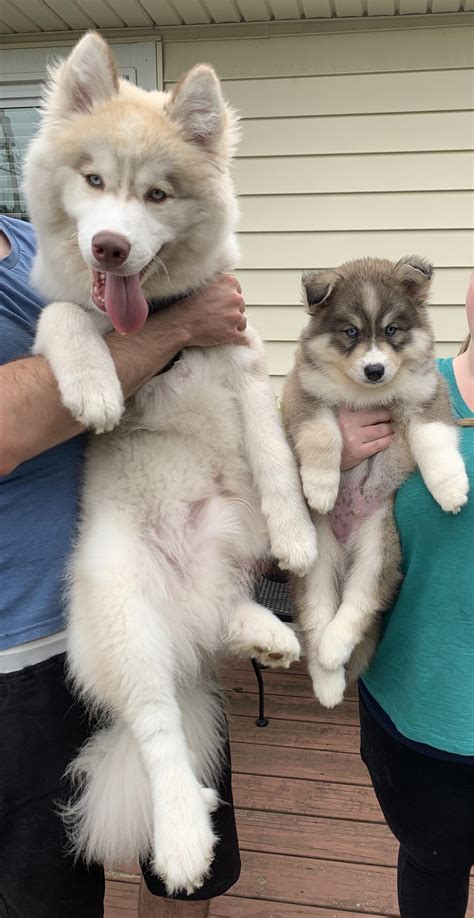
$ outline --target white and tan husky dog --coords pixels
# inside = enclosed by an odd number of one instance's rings
[[[369,258],[348,262],[332,270],[312,272],[303,276],[304,295],[310,319],[298,343],[295,365],[286,381],[282,402],[284,423],[300,467],[303,486],[318,532],[319,556],[309,573],[294,583],[294,596],[316,697],[329,708],[342,701],[346,680],[345,666],[354,679],[367,665],[376,644],[380,614],[391,603],[400,580],[400,546],[393,516],[393,495],[416,464],[431,495],[445,511],[455,513],[467,502],[468,484],[446,386],[434,363],[434,340],[427,304],[433,269],[424,258],[408,257],[394,263],[384,259]],[[338,408],[365,409],[383,407],[391,410],[395,434],[388,449],[340,474],[342,438],[337,419]]]
[[[172,93],[149,93],[118,79],[110,49],[98,35],[86,35],[51,77],[39,133],[28,153],[25,189],[40,245],[32,279],[52,303],[42,313],[34,349],[51,363],[64,402],[74,416],[94,431],[115,431],[91,439],[86,466],[81,526],[70,573],[69,663],[78,688],[109,719],[78,756],[79,793],[72,810],[75,846],[86,858],[108,863],[150,853],[157,873],[163,877],[169,892],[199,888],[211,864],[216,840],[212,826],[223,719],[213,676],[213,661],[222,648],[269,662],[276,655],[287,666],[300,650],[293,633],[251,599],[249,575],[255,560],[271,550],[283,566],[302,574],[316,558],[315,534],[302,496],[296,464],[282,432],[258,336],[249,328],[249,347],[226,346],[185,350],[174,366],[145,385],[124,409],[123,396],[103,335],[113,327],[126,334],[143,326],[151,298],[172,298],[196,288],[234,264],[236,205],[229,172],[234,122],[212,68],[202,65],[191,70]]]

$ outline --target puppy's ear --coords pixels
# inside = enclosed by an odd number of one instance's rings
[[[177,85],[172,94],[167,107],[170,118],[178,125],[187,139],[195,142],[205,147],[211,148],[213,144],[222,134],[225,124],[226,107],[222,93],[220,82],[212,66],[205,64],[200,64],[188,71]]]
[[[50,71],[50,83],[47,89],[45,108],[47,117],[63,119],[79,113],[85,113],[91,111],[95,104],[106,101],[118,91],[119,83],[117,67],[109,46],[98,33],[88,32],[74,47],[69,57],[56,68]]]
[[[334,289],[337,279],[335,272],[329,270],[325,271],[305,272],[302,277],[303,295],[307,311],[311,315],[316,315],[319,309],[328,304]]]
[[[423,303],[427,298],[434,273],[433,265],[421,256],[407,256],[399,260],[394,268],[397,275],[398,275],[407,294],[415,303]]]

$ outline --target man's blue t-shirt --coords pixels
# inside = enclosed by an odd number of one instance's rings
[[[25,462],[8,475],[0,477],[0,650],[52,634],[64,628],[63,577],[75,525],[80,474],[83,453],[84,437],[76,437]],[[11,243],[12,251],[6,259],[0,261],[0,365],[30,354],[39,315],[44,304],[28,283],[35,247],[34,230],[28,223],[0,216],[0,227]]]

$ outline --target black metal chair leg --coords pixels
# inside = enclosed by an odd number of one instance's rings
[[[252,658],[251,662],[257,679],[259,695],[259,714],[257,719],[255,722],[257,727],[261,727],[262,728],[268,726],[269,721],[265,716],[265,693],[263,676],[259,665],[256,660]]]

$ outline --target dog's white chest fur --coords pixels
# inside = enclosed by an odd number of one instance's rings
[[[195,640],[203,639],[201,646],[208,648],[223,640],[223,624],[228,618],[236,599],[224,569],[232,568],[236,586],[242,587],[248,574],[248,566],[269,550],[268,528],[245,452],[242,410],[233,384],[236,356],[226,359],[229,348],[218,348],[214,353],[198,350],[186,352],[170,370],[156,377],[139,391],[123,424],[116,431],[93,440],[89,448],[83,500],[85,527],[102,527],[104,516],[116,516],[116,530],[134,529],[149,567],[149,578],[160,581],[157,587],[163,594],[163,607],[175,618],[180,615],[180,603],[185,597],[186,629],[193,628],[193,609],[196,613]],[[216,585],[205,589],[207,578],[218,585],[220,579],[227,584],[215,604]],[[216,615],[210,616],[204,607],[207,602],[215,606]]]

